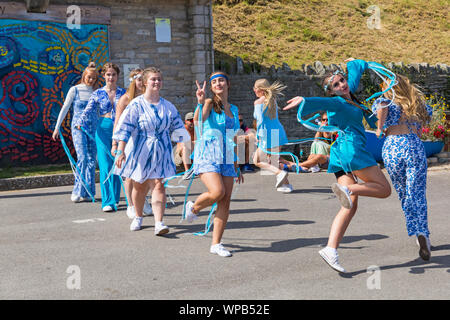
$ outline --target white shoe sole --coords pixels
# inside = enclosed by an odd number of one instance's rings
[[[327,264],[329,266],[334,270],[340,273],[346,273],[345,269],[339,266],[334,265],[329,262],[328,259],[328,258],[325,253],[321,252],[323,251],[321,249],[318,253]]]
[[[155,230],[155,235],[158,236],[159,236],[169,233],[169,228],[167,227],[168,228],[163,228],[158,231]]]
[[[274,187],[279,188],[281,186],[288,175],[288,172],[284,171],[280,172],[277,176],[277,179],[276,186]],[[280,176],[281,178],[278,177]]]
[[[352,202],[350,198],[347,194],[338,183],[334,183],[331,187],[332,190],[335,194],[342,206],[347,209],[351,209],[352,207]]]

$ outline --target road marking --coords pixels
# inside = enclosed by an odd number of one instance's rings
[[[76,223],[87,223],[99,221],[106,221],[106,219],[102,218],[93,218],[95,219],[91,219],[75,220],[72,222]]]

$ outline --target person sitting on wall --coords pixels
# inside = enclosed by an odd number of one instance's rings
[[[184,126],[186,130],[187,130],[191,137],[191,141],[185,142],[181,142],[177,143],[176,147],[174,150],[174,161],[176,166],[181,166],[182,164],[186,173],[189,170],[192,164],[191,158],[190,157],[193,151],[194,147],[194,113],[190,112],[185,115],[185,121]],[[190,175],[188,173],[183,176],[183,179],[189,179]]]
[[[322,132],[318,131],[315,136],[315,139],[311,146],[311,150],[309,155],[306,161],[299,163],[299,172],[318,172],[322,169],[327,169],[329,161],[330,149],[332,143],[336,138],[336,134],[328,132]],[[287,160],[280,158],[280,169],[288,171],[296,171],[296,164]],[[328,125],[328,118],[326,112],[321,115],[321,126]]]
[[[254,131],[245,124],[242,114],[239,114],[239,119],[240,129],[243,131],[239,131],[238,136],[238,143],[245,143],[245,163],[241,165],[240,164],[241,169],[245,172],[254,172],[255,170],[253,166],[249,163],[250,161],[250,156],[249,158],[250,152],[250,144],[254,145],[255,143],[255,135]]]

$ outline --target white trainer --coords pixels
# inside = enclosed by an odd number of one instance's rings
[[[108,205],[104,207],[101,209],[105,212],[111,212],[115,210],[110,206]]]
[[[333,192],[334,192],[343,207],[347,209],[351,209],[353,204],[352,203],[352,199],[351,201],[350,194],[351,194],[349,190],[346,186],[341,185],[338,183],[333,183],[331,187]]]
[[[228,257],[232,256],[231,252],[225,249],[221,243],[215,245],[212,245],[210,248],[210,253],[220,255],[218,256],[224,257]]]
[[[318,252],[320,255],[331,268],[341,273],[345,273],[346,272],[344,268],[340,265],[338,260],[338,256],[337,251],[335,254],[331,253],[327,250],[326,249],[328,248],[324,248]]]
[[[135,207],[133,206],[128,206],[127,208],[127,212],[126,212],[128,217],[131,219],[134,219],[135,215],[136,217]]]
[[[71,196],[71,201],[75,203],[77,203],[81,202],[81,197],[73,194]]]
[[[199,217],[197,215],[193,213],[192,209],[194,204],[192,201],[188,201],[186,204],[185,210],[185,218],[187,221],[187,222],[191,223]]]
[[[142,223],[143,218],[141,217],[135,216],[130,226],[130,231],[137,231],[141,229]]]
[[[157,222],[155,225],[155,232],[154,230],[155,235],[159,235],[158,236],[166,234],[169,232],[169,228],[162,222]]]
[[[148,203],[147,198],[144,203],[143,214],[144,216],[148,216],[152,215],[152,208],[150,204]]]
[[[287,172],[283,170],[278,174],[276,176],[276,183],[275,187],[278,188],[281,186],[288,175],[288,172]]]
[[[316,165],[310,168],[310,170],[313,174],[314,173],[320,172],[321,169],[320,169],[319,165],[316,164]]]
[[[293,191],[293,188],[291,184],[283,184],[281,187],[277,188],[277,190],[278,192],[289,193]]]

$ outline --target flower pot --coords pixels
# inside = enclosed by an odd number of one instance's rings
[[[423,141],[427,158],[432,156],[436,154],[441,152],[444,146],[444,142],[440,141]]]
[[[368,151],[371,152],[377,162],[381,162],[382,160],[382,149],[384,142],[385,138],[383,135],[383,138],[379,139],[376,136],[375,131],[367,130],[365,131],[366,135],[367,142],[366,146]]]

